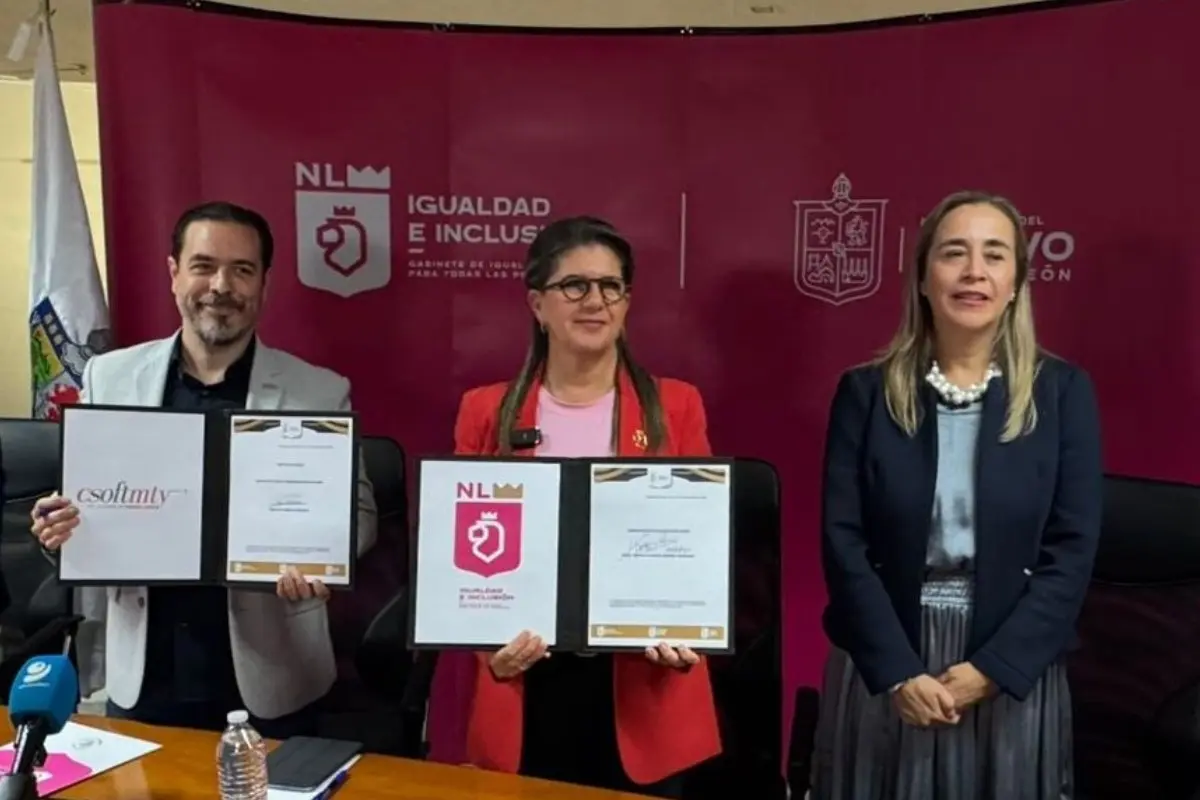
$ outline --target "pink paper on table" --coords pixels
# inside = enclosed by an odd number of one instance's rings
[[[39,796],[47,796],[81,782],[94,774],[93,770],[83,763],[76,761],[66,754],[58,753],[49,753],[45,765],[35,770]],[[13,750],[2,750],[0,754],[0,769],[7,772],[12,764],[14,754]]]
[[[61,732],[48,738],[45,745],[47,756],[45,764],[35,770],[39,796],[48,796],[160,749],[159,744],[74,723],[69,722]],[[0,770],[6,771],[11,767],[14,756],[13,745],[9,743],[0,749]]]

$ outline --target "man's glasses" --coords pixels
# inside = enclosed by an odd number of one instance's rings
[[[569,302],[580,302],[590,294],[592,285],[596,285],[605,304],[613,304],[622,300],[628,294],[628,287],[622,279],[614,277],[607,277],[591,279],[575,276],[570,276],[545,286],[544,290],[558,289]]]

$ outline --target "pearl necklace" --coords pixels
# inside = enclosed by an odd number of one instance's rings
[[[953,406],[963,406],[970,405],[980,400],[985,393],[991,380],[1003,374],[995,363],[990,364],[983,380],[965,388],[961,388],[953,384],[943,375],[936,360],[934,360],[929,371],[925,377],[926,382],[932,386],[946,404]]]

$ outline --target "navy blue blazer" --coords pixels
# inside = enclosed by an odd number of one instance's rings
[[[984,397],[976,466],[976,549],[974,610],[965,658],[1007,694],[1024,700],[1047,668],[1074,644],[1075,625],[1090,578],[1102,523],[1102,465],[1099,415],[1092,382],[1082,369],[1045,355],[1033,390],[1039,419],[1033,432],[1008,443],[1000,443],[1008,393],[1003,379],[996,379]],[[890,417],[885,404],[882,369],[865,365],[842,375],[832,404],[825,451],[822,514],[822,562],[829,598],[823,621],[829,641],[849,654],[871,693],[878,694],[903,681],[927,672],[920,656],[920,598],[932,518],[937,465],[936,394],[923,382],[924,415],[916,436],[909,437]]]

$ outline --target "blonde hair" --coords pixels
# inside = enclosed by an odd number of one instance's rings
[[[1016,267],[1015,298],[1005,309],[999,324],[994,345],[994,357],[1003,373],[1008,392],[1006,415],[1000,441],[1008,442],[1033,431],[1037,422],[1037,411],[1033,395],[1034,384],[1041,362],[1036,336],[1028,281],[1029,250],[1018,210],[1003,197],[977,191],[962,191],[948,196],[923,220],[907,279],[901,323],[890,343],[874,361],[883,370],[886,406],[892,419],[910,436],[915,435],[922,418],[921,385],[933,359],[934,326],[929,302],[921,291],[938,228],[946,216],[959,207],[970,205],[987,205],[1001,212],[1011,221],[1014,230]]]

